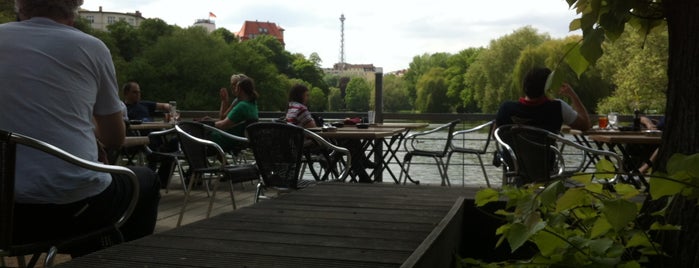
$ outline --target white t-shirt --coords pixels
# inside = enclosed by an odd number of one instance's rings
[[[0,128],[42,140],[84,159],[97,162],[97,147],[93,129],[92,116],[113,114],[121,110],[114,67],[109,50],[101,41],[76,29],[45,18],[34,18],[20,22],[12,22],[0,25],[0,104]],[[109,174],[90,171],[68,164],[49,155],[20,145],[17,152],[15,200],[21,203],[45,203],[64,204],[74,202],[100,193],[112,182]]]
[[[561,112],[563,123],[567,125],[570,125],[576,120],[578,115],[576,111],[567,103],[566,102],[559,99],[555,99],[561,103]]]

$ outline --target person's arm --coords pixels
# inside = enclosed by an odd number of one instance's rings
[[[655,123],[649,118],[645,116],[641,116],[640,119],[641,124],[642,124],[648,129],[652,130],[656,130],[657,128]]]
[[[108,149],[116,149],[120,148],[124,141],[125,137],[125,126],[122,115],[121,110],[119,112],[107,115],[94,115],[95,124],[96,128],[95,133],[100,143]]]
[[[575,92],[569,84],[565,83],[559,88],[559,93],[561,96],[565,96],[570,99],[572,108],[577,112],[578,116],[572,124],[569,124],[570,127],[578,130],[585,131],[591,128],[591,125],[588,112],[584,106]]]
[[[227,115],[233,107],[232,103],[230,103],[230,99],[228,93],[228,89],[226,88],[221,88],[219,92],[221,102],[220,103],[219,116],[219,120],[221,120],[225,119]]]
[[[164,103],[156,102],[156,106],[155,110],[158,111],[162,111],[169,112],[170,108],[170,107],[169,103]]]

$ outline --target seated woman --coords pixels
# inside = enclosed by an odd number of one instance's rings
[[[306,128],[317,127],[311,114],[306,105],[307,105],[309,95],[309,91],[307,87],[303,85],[297,84],[291,88],[289,95],[289,103],[286,117],[286,121],[289,123]],[[352,156],[352,175],[353,177],[357,176],[359,182],[366,183],[371,183],[372,181],[365,169],[367,161],[366,157],[363,151],[362,144],[358,140],[352,139],[338,139],[338,145],[347,148],[350,152]]]
[[[230,89],[230,95],[227,88],[221,88],[219,92],[221,101],[219,112],[219,116],[218,120],[222,120],[226,118],[226,117],[238,102],[237,95],[235,91],[237,86],[238,82],[244,78],[247,78],[247,76],[243,74],[235,74],[231,76],[230,81],[231,88]],[[231,100],[231,95],[233,99]]]
[[[245,77],[238,82],[233,91],[237,98],[237,103],[230,111],[225,118],[214,122],[214,126],[236,136],[245,137],[245,128],[250,124],[259,121],[258,108],[256,102],[259,95],[255,89],[254,82],[251,78]],[[234,141],[213,133],[212,140],[221,146],[224,151],[231,152],[236,152],[243,148],[241,145]]]

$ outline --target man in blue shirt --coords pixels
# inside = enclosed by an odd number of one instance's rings
[[[169,111],[171,106],[167,103],[163,103],[150,101],[141,101],[141,92],[139,84],[133,81],[125,83],[122,89],[128,113],[128,118],[131,120],[141,120],[145,122],[152,122],[154,113],[157,111]]]

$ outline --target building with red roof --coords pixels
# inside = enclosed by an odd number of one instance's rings
[[[275,23],[271,22],[249,21],[245,21],[239,32],[236,35],[240,41],[244,41],[252,39],[262,35],[270,35],[276,38],[283,46],[285,45],[283,33],[284,33],[284,29],[279,26]]]

